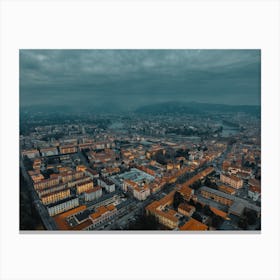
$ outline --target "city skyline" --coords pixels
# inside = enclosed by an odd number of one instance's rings
[[[111,231],[155,230],[160,231],[261,231],[261,159],[260,50],[20,50],[20,59],[20,230],[94,231],[98,230]]]
[[[20,50],[20,107],[37,106],[66,106],[70,108],[78,107],[82,110],[90,106],[108,110],[112,107],[116,110],[132,110],[149,104],[169,102],[194,102],[239,105],[260,105],[260,50]]]

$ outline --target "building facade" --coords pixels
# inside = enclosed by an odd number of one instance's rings
[[[70,198],[72,199],[65,200],[65,201],[54,204],[51,204],[47,206],[47,209],[50,216],[53,216],[66,211],[68,210],[76,207],[79,206],[79,199],[77,198]]]
[[[102,196],[102,188],[98,186],[92,189],[85,192],[85,201],[87,202],[98,199],[99,198]]]
[[[228,184],[232,187],[236,189],[242,188],[243,184],[243,180],[233,175],[226,176],[225,174],[220,174],[220,178],[221,182]]]
[[[43,204],[50,204],[66,198],[69,197],[70,197],[70,188],[62,190],[51,192],[53,193],[46,194],[42,196],[41,195],[41,200]]]

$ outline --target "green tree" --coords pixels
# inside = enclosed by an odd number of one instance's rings
[[[179,205],[179,204],[184,202],[184,198],[177,190],[174,195],[173,206],[175,210],[177,210]]]
[[[222,224],[223,220],[220,216],[216,215],[214,215],[212,219],[212,226],[215,228],[220,228],[218,227]]]

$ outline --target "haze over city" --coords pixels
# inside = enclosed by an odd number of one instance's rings
[[[92,108],[97,108],[102,111],[119,110],[133,110],[141,106],[158,103],[175,102],[194,102],[237,105],[260,105],[260,50],[20,50],[20,107],[45,106],[51,107],[62,106],[77,110]]]

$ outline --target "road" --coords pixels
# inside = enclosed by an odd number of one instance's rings
[[[80,150],[76,153],[80,156],[79,157],[84,165],[89,168],[90,168],[90,166],[87,160],[81,151]]]

